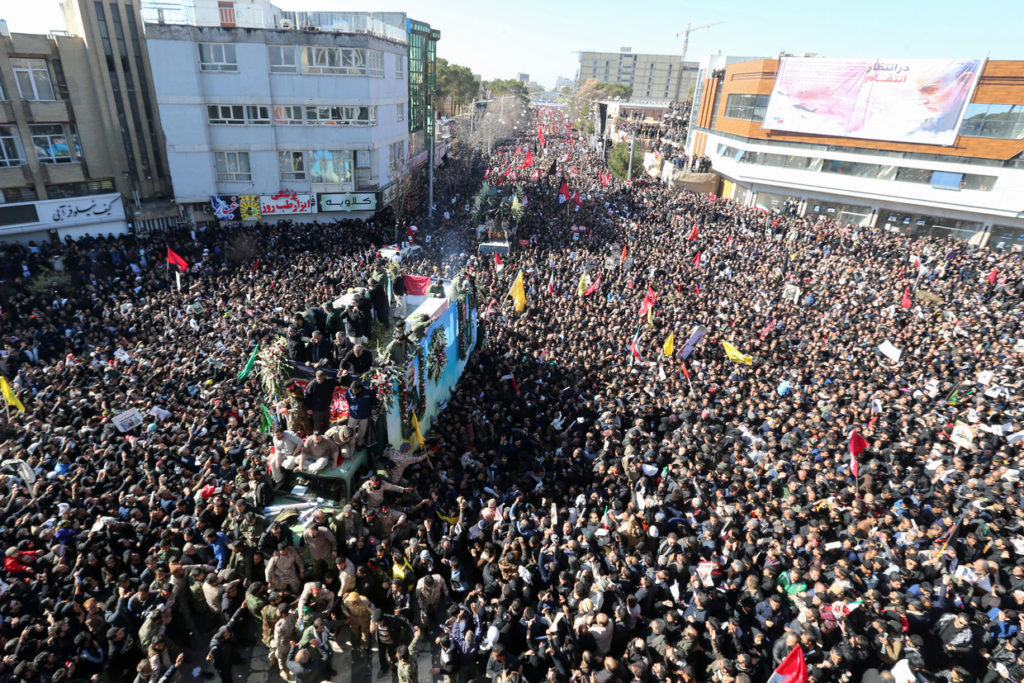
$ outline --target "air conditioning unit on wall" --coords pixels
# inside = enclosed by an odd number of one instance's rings
[[[294,24],[290,19],[282,18],[280,21],[280,28],[282,29],[289,30],[294,28]]]

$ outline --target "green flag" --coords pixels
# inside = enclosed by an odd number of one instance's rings
[[[261,415],[259,431],[262,433],[269,433],[272,431],[274,424],[273,416],[265,404],[261,404]]]
[[[246,380],[253,371],[257,359],[259,348],[259,344],[257,344],[253,350],[248,360],[243,368],[236,377],[236,380],[241,382]]]

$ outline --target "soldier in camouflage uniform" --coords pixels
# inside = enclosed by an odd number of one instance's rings
[[[283,602],[277,606],[278,616],[271,644],[271,648],[275,655],[277,663],[281,671],[282,679],[291,680],[285,667],[288,660],[288,655],[290,647],[290,642],[294,639],[298,615],[297,610],[289,609]]]
[[[258,616],[261,626],[261,641],[268,649],[268,658],[270,667],[277,665],[277,652],[273,645],[275,626],[283,614],[281,608],[287,609],[280,594],[276,592],[270,592]]]
[[[266,576],[267,582],[271,589],[279,591],[289,590],[294,594],[298,594],[302,586],[302,580],[304,572],[301,559],[295,548],[282,542],[274,552],[266,567]]]
[[[373,606],[369,599],[354,590],[345,593],[342,605],[343,611],[347,617],[352,635],[352,646],[358,651],[363,650],[369,658],[370,648],[370,623],[373,610]]]

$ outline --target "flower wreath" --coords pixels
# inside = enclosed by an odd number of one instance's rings
[[[259,362],[259,375],[261,384],[265,393],[272,397],[282,396],[285,381],[288,377],[290,369],[287,353],[287,339],[283,336],[278,336],[270,345],[261,350],[258,357]]]
[[[409,356],[404,366],[404,370],[398,380],[400,388],[398,394],[402,438],[407,439],[411,436],[413,431],[411,422],[412,414],[409,390],[405,383],[405,379],[409,366],[414,360],[418,361],[418,382],[417,395],[418,403],[417,418],[421,417],[425,410],[426,399],[424,371],[425,362],[423,349],[418,347],[416,353]]]
[[[447,332],[445,326],[438,326],[432,334],[428,345],[427,358],[428,374],[431,380],[438,381],[443,374],[448,361],[447,353],[446,351],[448,344]]]

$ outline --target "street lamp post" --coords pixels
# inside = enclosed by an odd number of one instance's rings
[[[635,129],[631,133],[630,145],[629,152],[629,157],[627,175],[627,181],[631,181],[631,176],[633,163],[633,159],[635,138]]]

